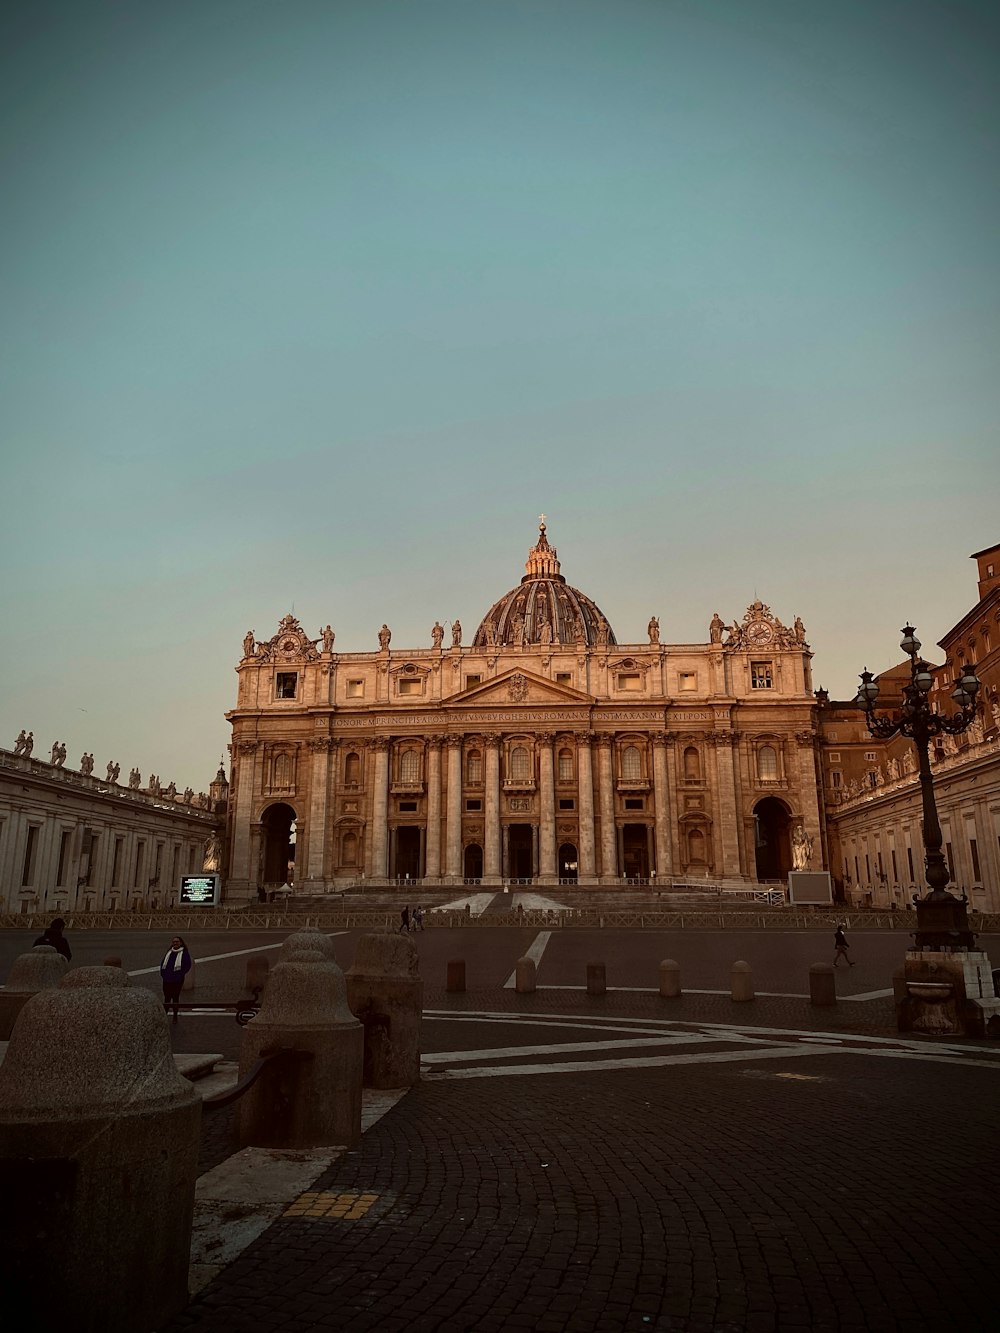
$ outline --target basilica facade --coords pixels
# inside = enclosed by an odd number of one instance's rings
[[[814,847],[813,868],[820,868],[824,845],[811,654],[800,619],[789,629],[759,600],[732,625],[713,615],[705,643],[663,644],[656,616],[649,620],[645,641],[622,643],[596,602],[567,582],[543,521],[519,583],[492,604],[467,642],[459,622],[429,630],[430,646],[399,649],[383,624],[376,652],[338,653],[331,626],[312,639],[290,614],[262,643],[246,635],[235,708],[228,715],[233,731],[227,846],[227,893],[231,899],[252,898],[291,880],[299,892],[408,880],[432,886],[507,883],[617,885],[639,880],[666,888],[691,881],[782,880],[791,867],[790,838],[800,826]]]

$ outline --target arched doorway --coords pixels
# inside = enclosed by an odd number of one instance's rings
[[[422,831],[419,827],[407,826],[398,826],[395,831],[394,854],[394,874],[397,879],[409,879],[416,880],[422,877],[421,855],[422,845]]]
[[[274,885],[292,881],[295,846],[292,836],[292,826],[297,816],[292,807],[284,803],[278,803],[268,807],[261,817],[263,883]]]
[[[578,864],[577,849],[574,844],[561,844],[558,853],[558,874],[561,881],[569,880],[575,882],[578,877]]]
[[[769,796],[758,801],[753,810],[754,821],[756,874],[758,881],[771,880],[785,880],[792,867],[790,839],[791,812],[779,798]]]
[[[510,879],[530,880],[533,876],[533,847],[532,826],[528,824],[510,824],[508,828],[508,863],[507,874]]]
[[[483,878],[483,848],[477,844],[470,844],[465,847],[464,854],[464,879],[478,881]]]
[[[622,852],[623,874],[626,879],[648,879],[650,869],[649,860],[647,827],[643,824],[625,824],[622,830]]]

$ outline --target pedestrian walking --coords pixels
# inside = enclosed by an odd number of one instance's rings
[[[849,945],[847,941],[845,932],[846,922],[840,922],[835,933],[835,951],[834,966],[836,967],[842,957],[851,967],[855,965],[848,955]]]
[[[422,932],[424,928],[423,925],[423,909],[421,905],[417,905],[414,910],[413,915],[413,930]]]
[[[408,906],[404,906],[400,914],[401,923],[399,929],[399,933],[408,933],[410,928],[410,912]]]
[[[183,938],[176,936],[171,939],[171,944],[160,965],[160,972],[163,990],[165,1013],[173,1008],[173,1022],[178,1023],[180,995],[184,980],[192,965],[192,959]]]
[[[54,947],[67,961],[71,961],[71,950],[69,944],[64,936],[65,920],[59,916],[44,930],[42,935],[33,942],[35,946],[43,945]]]

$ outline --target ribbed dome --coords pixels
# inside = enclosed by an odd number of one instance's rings
[[[538,543],[530,550],[525,575],[520,584],[495,602],[480,624],[473,639],[473,646],[540,644],[545,645],[550,643],[601,646],[618,642],[609,623],[594,601],[568,584],[561,574],[556,549],[547,542],[546,526],[543,520],[540,525]]]

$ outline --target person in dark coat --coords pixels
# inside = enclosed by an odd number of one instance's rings
[[[410,915],[409,906],[405,906],[400,913],[401,923],[399,929],[399,933],[409,933],[410,927]]]
[[[180,994],[186,974],[191,970],[192,958],[182,937],[175,936],[160,965],[160,972],[163,989],[165,1013],[173,1008],[173,1022],[178,1022]]]
[[[849,946],[847,941],[845,932],[846,922],[841,922],[838,926],[835,933],[835,950],[834,967],[838,962],[842,957],[850,966],[854,966],[854,962],[849,958],[848,953]]]
[[[61,917],[55,919],[44,931],[42,935],[34,941],[34,946],[45,945],[55,948],[67,961],[71,961],[71,949],[63,933],[65,926],[65,921]]]

